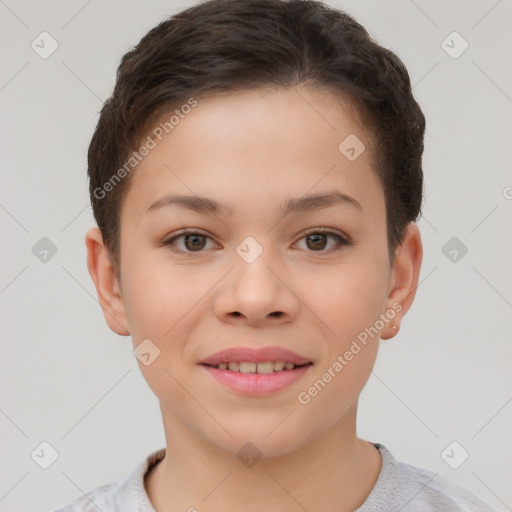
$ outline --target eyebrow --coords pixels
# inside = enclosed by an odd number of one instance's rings
[[[282,208],[282,216],[292,213],[309,212],[335,206],[339,204],[348,205],[354,207],[363,212],[361,204],[352,196],[336,191],[334,192],[309,195],[298,198],[291,198],[287,200]],[[185,208],[198,213],[232,216],[234,212],[233,208],[225,204],[220,203],[212,199],[195,195],[168,195],[153,203],[145,212],[154,211],[163,207],[176,206]]]

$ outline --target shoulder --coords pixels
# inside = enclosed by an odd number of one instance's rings
[[[53,512],[98,512],[98,510],[114,512],[118,511],[115,501],[116,488],[117,488],[119,484],[111,483],[100,486],[64,505],[52,511]]]
[[[377,481],[369,496],[356,512],[374,512],[394,510],[400,510],[404,512],[425,512],[442,510],[448,512],[468,512],[472,511],[491,512],[495,510],[468,491],[444,478],[437,473],[405,463],[398,462],[383,445],[375,444],[382,456],[382,467]]]
[[[144,485],[144,476],[152,467],[163,459],[166,453],[166,448],[153,452],[142,461],[130,474],[120,481],[99,486],[51,512],[97,512],[100,510],[103,512],[155,512],[148,498]]]

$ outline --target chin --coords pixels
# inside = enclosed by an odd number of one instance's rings
[[[294,431],[288,426],[284,428],[284,421],[282,426],[276,428],[276,422],[270,429],[266,428],[259,428],[254,423],[250,428],[244,427],[238,429],[228,428],[233,438],[226,434],[219,438],[215,439],[209,438],[209,441],[228,453],[237,456],[243,462],[244,457],[265,458],[284,456],[294,452],[307,443],[307,439],[304,436],[304,428],[300,427],[300,434],[294,435]]]

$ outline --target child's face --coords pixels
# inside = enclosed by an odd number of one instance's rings
[[[160,401],[167,432],[185,431],[203,437],[234,454],[249,440],[267,456],[287,453],[335,429],[353,429],[358,396],[369,376],[377,354],[379,335],[367,336],[366,346],[358,340],[359,352],[352,344],[364,330],[377,327],[383,337],[392,337],[391,324],[399,324],[406,307],[383,326],[379,319],[411,289],[399,289],[388,258],[384,191],[370,165],[369,148],[351,161],[337,148],[344,139],[353,133],[368,147],[367,137],[339,100],[328,94],[305,89],[262,94],[253,92],[213,96],[201,101],[138,165],[121,213],[121,275],[122,299],[115,315],[131,334],[135,347],[148,338],[160,349],[160,355],[148,366],[138,363],[148,383]],[[256,395],[232,388],[214,378],[201,362],[216,352],[233,347],[261,348],[271,346],[292,350],[312,363],[296,380],[279,390]],[[226,207],[233,213],[196,212],[177,204],[149,208],[169,195],[201,196]],[[335,192],[345,194],[358,202],[342,201],[323,207],[282,214],[286,201]],[[167,246],[161,243],[183,228],[201,233],[187,242],[184,236]],[[348,246],[341,243],[334,234],[321,234],[320,228],[328,228],[352,240]],[[331,375],[317,393],[307,391],[330,369]],[[353,358],[343,357],[352,348]],[[338,355],[346,362],[340,368]]]

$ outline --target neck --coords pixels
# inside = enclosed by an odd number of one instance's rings
[[[310,512],[353,511],[362,504],[376,483],[381,467],[381,458],[376,448],[366,441],[357,438],[355,431],[356,404],[350,413],[313,441],[285,455],[261,459],[253,465],[244,465],[235,454],[228,453],[173,418],[164,417],[167,451],[165,458],[146,476],[145,485],[150,500],[157,512],[169,512],[188,510],[215,511],[222,510],[226,512],[243,510],[247,512],[306,510]]]

